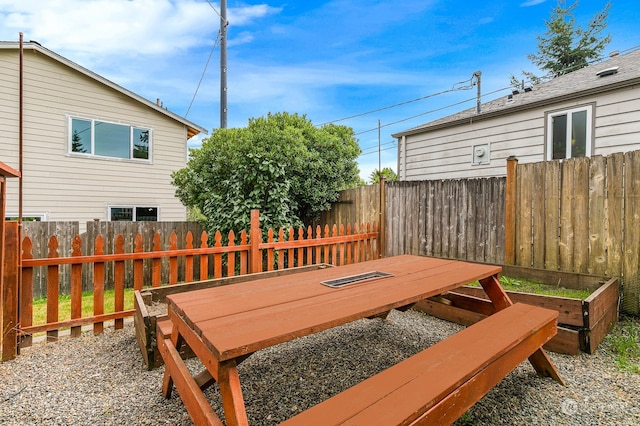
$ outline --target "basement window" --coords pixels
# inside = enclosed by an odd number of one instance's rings
[[[158,212],[159,211],[158,207],[148,207],[126,206],[109,206],[108,211],[108,220],[111,221],[158,221],[159,217]]]

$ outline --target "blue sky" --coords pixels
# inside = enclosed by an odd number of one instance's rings
[[[379,162],[396,170],[397,150],[392,134],[474,106],[476,89],[450,91],[467,85],[474,71],[481,70],[483,101],[508,94],[509,76],[523,69],[537,72],[526,56],[537,51],[536,36],[543,34],[555,0],[528,0],[493,2],[430,0],[364,0],[296,1],[290,0],[242,1],[228,0],[228,127],[245,127],[249,118],[282,111],[304,114],[317,125],[355,115],[359,116],[337,122],[354,128],[364,153],[359,159],[361,175],[366,179]],[[25,41],[33,40],[132,91],[153,101],[160,97],[166,107],[211,131],[219,126],[219,49],[216,42],[219,28],[219,2],[203,0],[0,0],[0,40],[18,40],[18,33],[23,31]],[[640,14],[640,0],[612,0],[607,31],[613,38],[605,52],[623,51],[640,46],[637,18]],[[581,0],[575,12],[576,22],[584,26],[605,5],[606,1]],[[378,159],[378,140],[383,154]],[[377,128],[379,119],[381,124],[380,139]],[[202,75],[211,52],[211,61]],[[197,138],[189,144],[198,147]],[[194,94],[202,77],[196,98]]]

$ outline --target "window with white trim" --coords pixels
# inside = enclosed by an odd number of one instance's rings
[[[159,207],[128,206],[108,206],[108,221],[158,221],[159,217]]]
[[[123,159],[129,159],[150,160],[151,137],[152,133],[150,129],[118,123],[114,123],[90,119],[70,117],[69,122],[69,153],[74,154]]]
[[[592,105],[585,106],[547,114],[547,159],[549,160],[582,157],[587,157],[591,156],[592,146]]]

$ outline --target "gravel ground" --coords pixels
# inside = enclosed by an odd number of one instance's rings
[[[150,372],[145,369],[135,338],[133,324],[129,323],[123,331],[108,329],[98,337],[86,332],[81,338],[62,338],[58,343],[39,343],[27,349],[15,360],[0,364],[0,425],[187,425],[192,424],[176,391],[168,401],[160,394],[163,367]],[[402,313],[393,311],[387,320],[362,320],[256,353],[239,366],[249,423],[253,425],[270,425],[275,424],[456,332],[460,326],[413,311]],[[640,425],[640,375],[619,372],[605,344],[593,355],[570,356],[549,354],[568,384],[564,388],[548,378],[538,378],[527,362],[523,363],[458,421],[456,425]],[[218,394],[215,386],[205,393],[216,410],[222,417]],[[199,361],[188,360],[188,366],[193,372],[200,369]]]

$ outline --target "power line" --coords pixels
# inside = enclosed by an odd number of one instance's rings
[[[477,98],[470,98],[461,101],[428,111],[415,115],[398,120],[383,125],[380,127],[387,127],[416,118],[422,116],[443,110],[448,108],[466,103],[474,100]],[[484,95],[490,95],[506,90],[510,90],[512,87],[508,87],[495,90]],[[354,132],[354,136],[366,133],[377,130],[378,127],[355,133]]]
[[[319,124],[317,125],[318,127],[363,116],[374,113],[390,109],[408,104],[433,97],[447,93],[460,90],[467,90],[471,89],[474,85],[472,81],[474,77],[473,76],[469,79],[454,84],[451,89],[446,90],[421,97],[411,100],[406,101],[369,111],[338,119]],[[455,87],[462,84],[470,82],[471,84],[465,86]]]
[[[210,61],[213,54],[220,40],[220,37],[217,37],[215,41],[212,49],[207,60],[195,91],[188,108],[185,114],[185,118],[187,117],[189,113],[200,87],[206,72]]]
[[[359,157],[365,156],[367,155],[378,154],[378,151],[376,146],[376,150],[372,152],[365,153],[361,153]],[[393,146],[391,147],[386,148],[379,150],[382,151],[386,151],[391,150],[396,148]]]
[[[211,2],[212,1],[207,0],[208,3],[214,11],[219,18],[223,19],[221,15],[215,7]]]

